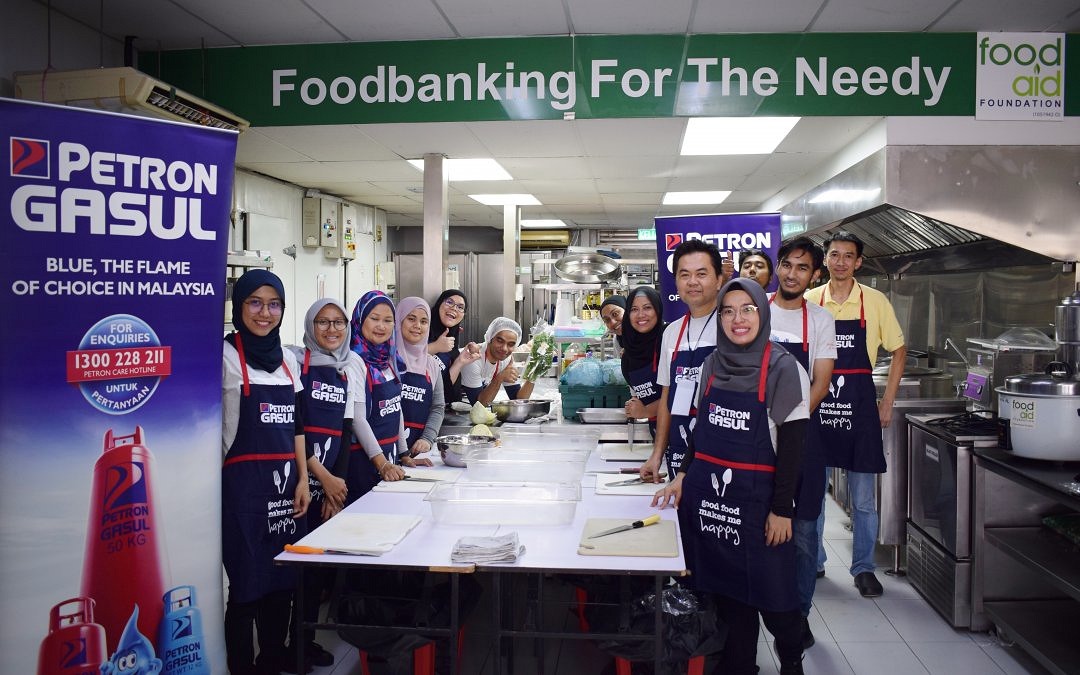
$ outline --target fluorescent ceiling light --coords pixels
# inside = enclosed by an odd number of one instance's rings
[[[719,204],[726,200],[732,191],[722,191],[666,192],[661,203],[667,205],[698,205]]]
[[[840,203],[853,203],[865,201],[871,199],[880,193],[880,188],[870,188],[868,189],[833,189],[825,191],[809,200],[809,203],[813,204],[829,202]]]
[[[796,117],[695,117],[688,120],[680,153],[684,155],[722,155],[767,154],[772,153],[800,119]]]
[[[523,219],[520,222],[522,229],[545,229],[566,228],[567,224],[563,220],[555,219],[537,219],[527,220]]]
[[[512,176],[494,159],[445,159],[444,164],[449,181],[490,181],[513,180]],[[422,172],[424,168],[424,159],[412,159],[407,162]]]
[[[510,205],[531,206],[543,204],[532,194],[470,194],[469,197],[483,204],[491,206]]]

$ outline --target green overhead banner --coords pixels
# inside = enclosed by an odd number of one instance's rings
[[[977,110],[976,80],[980,60],[989,68],[988,56],[1029,52],[994,42],[993,34],[954,33],[797,34],[563,36],[242,47],[140,53],[140,69],[182,89],[205,98],[261,126],[418,122],[694,116],[973,116]],[[1080,114],[1076,79],[1064,75],[1080,73],[1078,34],[1035,34],[1050,45],[1035,44],[1031,52],[1044,60],[1029,65],[1034,77],[1057,76],[1058,97],[1035,102],[1014,85],[1002,98],[981,104],[1013,107],[1056,106],[1056,117]]]

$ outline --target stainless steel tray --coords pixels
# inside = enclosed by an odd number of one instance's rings
[[[565,256],[556,261],[554,268],[557,276],[572,283],[601,283],[615,279],[620,276],[620,269],[618,261],[608,256],[592,253],[574,254]]]
[[[576,411],[578,418],[582,423],[591,424],[625,424],[627,421],[627,416],[625,412],[622,408],[581,408]]]

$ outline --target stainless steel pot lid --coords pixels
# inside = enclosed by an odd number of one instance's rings
[[[620,274],[619,263],[614,259],[604,255],[593,253],[573,254],[562,257],[554,265],[557,276],[572,283],[600,283],[617,278]]]
[[[1014,375],[1006,377],[1003,386],[998,388],[998,392],[1051,396],[1080,396],[1080,381],[1072,377],[1043,373]]]
[[[903,377],[921,377],[942,375],[945,372],[940,369],[917,366],[906,365],[903,371]],[[884,365],[875,367],[872,372],[873,375],[880,375],[887,376],[889,372],[889,365]]]

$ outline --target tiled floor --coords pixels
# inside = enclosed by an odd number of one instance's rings
[[[805,653],[804,670],[807,674],[904,675],[954,675],[1045,674],[1045,670],[1018,648],[1002,644],[993,633],[975,633],[951,628],[913,589],[905,578],[885,575],[882,570],[891,566],[891,551],[879,549],[879,578],[886,592],[874,600],[860,597],[847,570],[851,553],[851,534],[845,528],[846,514],[829,498],[825,534],[828,554],[825,577],[819,580],[810,622],[817,644]],[[545,649],[544,672],[555,675],[601,675],[612,660],[589,642],[548,642]],[[493,648],[484,628],[489,624],[487,604],[483,599],[468,629],[462,672],[466,675],[490,675],[493,671]],[[321,632],[318,640],[338,656],[335,666],[315,670],[316,675],[361,675],[357,651],[329,632]],[[779,673],[771,638],[763,627],[758,652],[758,664],[762,675]],[[538,671],[530,657],[532,646],[521,644],[509,675],[530,675]],[[569,611],[565,611],[565,629],[574,630],[576,625]]]

